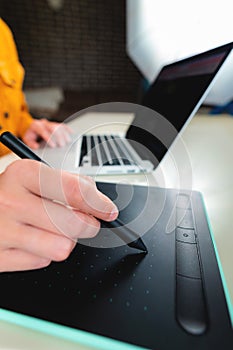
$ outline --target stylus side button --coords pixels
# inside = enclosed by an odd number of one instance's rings
[[[207,329],[208,322],[207,321],[207,315],[204,296],[202,287],[202,283],[200,279],[196,279],[188,278],[181,276],[176,275],[176,282],[177,283],[176,290],[176,314],[178,322],[185,331],[194,335],[200,335],[204,333]]]
[[[176,270],[177,274],[193,278],[201,278],[200,268],[198,254],[197,249],[197,245],[195,244],[191,244],[179,242],[177,240],[176,245]]]

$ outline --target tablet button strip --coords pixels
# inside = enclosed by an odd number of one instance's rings
[[[207,328],[207,316],[201,271],[200,259],[197,242],[194,222],[190,198],[187,196],[182,194],[177,197],[176,218],[176,288],[176,313],[177,321],[185,331],[194,335],[199,335],[204,333]]]

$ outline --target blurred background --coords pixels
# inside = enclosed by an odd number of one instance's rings
[[[191,3],[186,0],[164,0],[160,2],[152,0],[12,0],[0,0],[0,15],[7,23],[13,32],[21,61],[26,71],[24,89],[31,113],[36,117],[44,116],[56,120],[61,121],[82,109],[100,103],[117,101],[139,103],[144,90],[156,77],[163,65],[233,40],[233,29],[231,17],[231,0],[225,0],[215,3],[211,0],[197,0]],[[230,59],[223,75],[215,85],[205,102],[209,107],[223,106],[233,100],[233,54]]]
[[[61,120],[86,107],[105,102],[119,101],[136,102],[138,97],[141,75],[126,53],[126,0],[50,0],[10,0],[0,0],[0,15],[7,23],[13,32],[21,61],[26,72],[24,88],[31,113],[36,116],[42,115],[57,120]]]

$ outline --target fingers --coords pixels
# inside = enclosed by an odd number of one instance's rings
[[[53,122],[48,122],[46,119],[45,122],[45,126],[49,132],[50,134],[50,138],[48,141],[49,146],[51,140],[54,145],[55,143],[55,146],[62,147],[64,146],[71,141],[71,136],[70,136],[72,132],[71,128],[67,125],[65,124],[61,124]]]
[[[48,266],[51,262],[50,260],[42,258],[21,250],[15,249],[8,249],[10,250],[1,251],[0,254],[0,272],[6,272],[17,271],[30,270],[42,268]]]
[[[69,126],[64,124],[55,122],[51,122],[45,119],[41,119],[39,120],[34,120],[27,131],[23,137],[23,141],[30,147],[35,149],[39,147],[39,142],[37,141],[38,137],[42,138],[50,147],[57,147],[55,146],[61,147],[65,145],[71,141],[71,136],[72,131]]]
[[[52,261],[60,261],[66,259],[72,251],[78,238],[88,238],[93,237],[98,233],[100,225],[98,221],[92,216],[71,209],[47,199],[43,199],[22,187],[18,188],[14,183],[7,191],[7,183],[2,174],[1,179],[1,188],[5,187],[5,192],[1,190],[0,201],[1,210],[0,217],[1,226],[0,231],[0,271],[5,271],[22,270],[40,268],[46,266]],[[13,171],[22,161],[17,161],[5,178],[11,183]]]
[[[25,201],[18,208],[14,207],[6,213],[6,217],[10,219],[14,217],[15,220],[20,223],[30,225],[29,228],[36,227],[47,232],[59,235],[62,235],[76,242],[80,238],[92,238],[97,234],[100,228],[100,224],[98,220],[92,216],[76,210],[74,210],[58,203],[46,199],[42,199],[30,193],[25,196]],[[17,234],[15,238],[17,241]],[[30,208],[28,205],[30,202]]]
[[[45,165],[36,161],[28,160],[21,160],[15,162],[8,167],[8,173],[12,173],[13,178],[17,172],[17,177],[23,187],[32,193],[42,197],[46,199],[58,201],[70,206],[78,211],[82,212],[103,220],[110,221],[115,220],[118,215],[118,210],[112,201],[98,190],[93,180],[90,178],[83,176],[77,176],[58,170],[52,169]],[[20,165],[16,163],[21,162]]]
[[[94,237],[99,232],[100,224],[96,217],[105,220],[114,220],[118,214],[117,208],[111,200],[97,190],[95,183],[92,179],[84,176],[77,176],[51,168],[37,161],[24,159],[13,162],[0,176],[0,271],[21,270],[39,268],[47,265],[52,261],[60,261],[68,257],[75,245],[77,239]]]
[[[39,143],[37,135],[33,131],[29,130],[31,131],[28,130],[25,134],[22,139],[24,143],[32,149],[38,149],[40,145],[40,143]]]
[[[39,145],[38,138],[40,138],[48,142],[51,147],[55,147],[57,145],[51,140],[50,139],[51,133],[46,126],[47,124],[45,120],[41,119],[42,120],[35,120],[33,121],[23,137],[23,141],[30,147],[35,148],[35,145],[37,149]]]
[[[33,130],[31,126],[25,133],[22,138],[22,141],[28,146],[33,149],[38,149],[40,145],[38,139],[37,133],[34,131]]]
[[[18,250],[23,251],[47,261],[61,261],[67,258],[70,254],[75,246],[76,243],[66,237],[62,235],[57,235],[47,231],[39,229],[35,227],[19,223],[11,223],[11,233],[2,232],[2,236],[6,238],[0,242],[0,252],[8,250]]]

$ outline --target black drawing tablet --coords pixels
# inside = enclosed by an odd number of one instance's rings
[[[190,223],[186,217],[181,223],[178,231],[176,226],[168,232],[168,221],[172,227],[177,204],[177,191],[137,186],[120,185],[108,184],[101,183],[97,186],[113,199],[124,201],[119,218],[125,222],[131,222],[137,232],[143,227],[148,227],[142,238],[148,249],[148,255],[134,249],[117,243],[113,248],[101,248],[111,236],[116,236],[114,232],[102,230],[96,240],[78,244],[68,259],[60,263],[52,263],[48,268],[26,272],[2,273],[0,277],[0,318],[4,320],[4,312],[12,311],[18,314],[33,317],[31,324],[33,328],[33,319],[47,321],[56,327],[65,326],[62,331],[72,330],[72,339],[75,340],[75,330],[78,330],[76,340],[80,341],[80,330],[119,341],[119,349],[133,345],[153,349],[169,349],[173,348],[186,349],[205,349],[232,348],[232,332],[223,289],[213,246],[200,194],[192,191],[192,201],[188,208],[193,211],[193,227],[185,228],[181,226]],[[193,261],[183,262],[188,256],[192,256]],[[193,312],[194,308],[190,308],[190,300],[198,311]],[[191,299],[189,294],[190,282],[195,287],[190,289]],[[130,201],[126,202],[130,192]],[[197,261],[198,268],[193,267]],[[194,254],[197,250],[197,260]],[[58,330],[57,335],[61,336]]]

